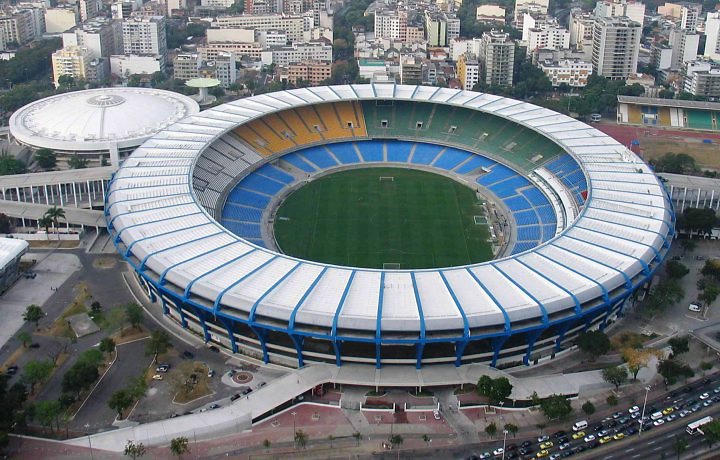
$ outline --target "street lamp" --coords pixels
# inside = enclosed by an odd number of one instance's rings
[[[293,436],[294,448],[297,448],[296,441],[296,417],[297,413],[294,411],[290,413],[293,417]]]
[[[506,459],[505,458],[506,439],[507,438],[508,430],[504,429],[503,432],[504,437],[503,439],[503,443],[502,460]]]
[[[90,424],[88,423],[87,422],[84,426],[86,430],[86,434],[88,439],[89,448],[90,450],[91,460],[94,460],[94,456],[92,447],[91,443],[90,432]]]
[[[643,406],[640,418],[640,425],[638,433],[639,437],[641,435],[643,426],[643,422],[646,406],[648,394],[651,388],[650,386],[646,386],[645,389],[645,394]]]

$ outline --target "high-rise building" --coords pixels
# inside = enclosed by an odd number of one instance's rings
[[[514,59],[515,44],[508,34],[501,31],[491,30],[493,31],[483,33],[480,45],[479,59],[482,66],[482,72],[480,78],[484,79],[485,84],[489,85],[508,86],[513,85]]]
[[[108,57],[111,55],[123,52],[122,35],[122,26],[120,22],[106,19],[107,18],[97,18],[93,20],[80,25],[62,34],[63,42],[63,47],[76,46],[80,46],[88,49],[93,58]]]
[[[683,90],[696,96],[711,97],[715,98],[720,97],[720,65],[714,62],[704,61],[688,62],[684,73]]]
[[[572,87],[582,87],[586,86],[588,78],[592,73],[593,68],[591,63],[582,61],[577,59],[565,59],[558,61],[545,61],[538,64],[539,68],[545,73],[553,86],[556,87],[562,84],[566,84]]]
[[[233,29],[244,29],[265,30],[276,29],[285,30],[290,41],[295,42],[303,41],[304,23],[304,18],[301,16],[286,16],[277,14],[265,15],[244,15],[236,16],[223,16],[219,17],[212,23],[211,27],[222,29],[228,28]]]
[[[75,5],[67,5],[60,7],[46,9],[45,16],[46,32],[50,34],[55,34],[64,32],[76,26],[79,22],[79,12]]]
[[[304,61],[302,62],[292,63],[287,66],[288,83],[296,84],[300,81],[308,82],[312,85],[319,85],[324,81],[331,77],[332,64],[328,62],[308,61]]]
[[[669,43],[672,49],[672,60],[671,69],[676,70],[682,69],[685,63],[697,60],[698,51],[700,40],[700,34],[685,29],[675,28],[670,33],[670,38]]]
[[[422,83],[422,61],[417,57],[413,55],[400,55],[400,84],[418,85]]]
[[[93,58],[87,48],[75,46],[71,46],[52,53],[53,76],[55,87],[59,86],[60,77],[67,75],[72,77],[76,80],[86,80],[86,72]]]
[[[704,56],[708,57],[714,60],[720,60],[720,12],[711,12],[707,14],[705,32],[707,37],[705,47]]]
[[[622,0],[602,0],[597,3],[594,12],[596,18],[627,17],[636,22],[642,25],[644,20],[645,6],[643,3],[634,1]]]
[[[536,28],[532,28],[528,30],[527,48],[527,56],[531,55],[534,51],[543,49],[552,50],[558,50],[569,49],[570,43],[570,34],[567,29],[555,25]]]
[[[570,41],[570,45],[579,50],[581,50],[585,47],[592,47],[593,31],[595,17],[590,13],[586,13],[579,9],[577,9],[572,11],[569,22]]]
[[[459,58],[457,62],[457,76],[463,89],[468,90],[472,90],[478,83],[480,79],[480,65],[474,54],[464,53]]]
[[[82,23],[83,22],[90,20],[98,16],[101,8],[101,4],[100,0],[79,0],[80,19]]]
[[[153,55],[160,56],[164,58],[167,52],[166,31],[166,21],[164,17],[160,16],[155,16],[144,18],[134,16],[130,18],[122,21],[123,54],[144,55]]]
[[[183,53],[176,56],[173,61],[173,78],[185,81],[198,77],[198,71],[201,65],[201,60],[198,53]]]
[[[702,11],[702,3],[678,2],[666,2],[664,5],[658,6],[658,14],[670,19],[676,21],[682,30],[695,31]]]
[[[447,22],[444,15],[442,13],[427,11],[425,13],[425,27],[427,44],[431,47],[443,47],[448,45],[447,37]]]
[[[32,41],[35,37],[35,26],[33,14],[30,10],[19,10],[13,13],[0,15],[0,43],[3,43],[2,49],[6,49],[9,45],[15,45],[20,46]]]
[[[612,79],[625,80],[632,74],[636,73],[642,30],[641,24],[626,17],[601,17],[596,20],[594,29],[592,58],[593,70],[599,75]]]
[[[406,41],[406,36],[408,21],[408,16],[407,11],[399,9],[397,10],[389,10],[384,9],[375,11],[374,16],[374,33],[377,38],[384,38],[402,41]]]

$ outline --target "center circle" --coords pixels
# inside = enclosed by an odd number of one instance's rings
[[[334,172],[313,178],[284,198],[275,212],[273,229],[276,243],[282,253],[307,260],[338,265],[378,269],[422,269],[464,265],[492,260],[493,253],[487,225],[477,225],[478,217],[484,222],[483,201],[474,190],[446,176],[421,170],[397,167],[367,167]]]

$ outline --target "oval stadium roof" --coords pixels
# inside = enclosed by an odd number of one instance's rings
[[[135,147],[163,129],[188,116],[199,112],[198,103],[186,96],[169,91],[145,88],[101,88],[60,94],[36,101],[21,108],[12,115],[9,125],[11,133],[19,142],[35,147],[78,152],[105,150],[113,143],[120,148]]]

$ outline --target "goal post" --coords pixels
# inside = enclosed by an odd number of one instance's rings
[[[383,269],[386,270],[397,270],[401,268],[400,265],[402,264],[398,263],[383,263]]]
[[[380,176],[379,178],[379,182],[389,181],[390,182],[394,182],[394,176]]]

